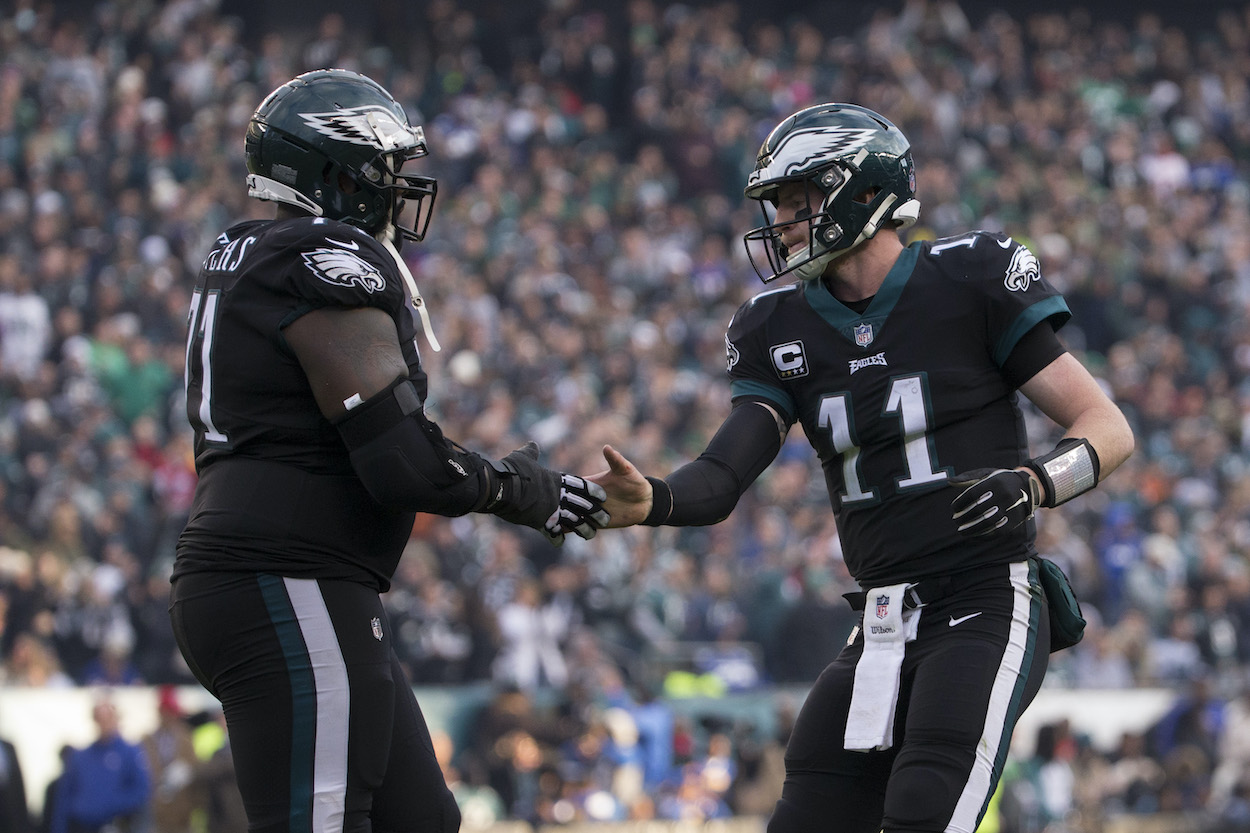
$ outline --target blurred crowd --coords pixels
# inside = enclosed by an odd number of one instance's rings
[[[1103,381],[1132,421],[1139,451],[1098,490],[1040,517],[1039,547],[1069,571],[1090,624],[1084,643],[1054,657],[1047,685],[1106,688],[1203,684],[1223,727],[1245,713],[1250,634],[1250,6],[1216,6],[1179,24],[1145,8],[1115,17],[1084,9],[968,12],[953,1],[792,5],[774,16],[735,3],[569,0],[530,4],[379,2],[350,17],[326,10],[266,31],[262,9],[229,13],[218,0],[17,1],[0,22],[0,685],[46,686],[190,683],[167,626],[168,569],[195,484],[181,382],[189,288],[210,241],[231,222],[273,210],[245,196],[241,136],[254,107],[269,90],[305,69],[336,65],[366,72],[389,88],[426,132],[440,189],[429,239],[404,251],[431,309],[442,352],[421,348],[432,379],[430,408],[451,438],[501,454],[534,437],[552,467],[589,473],[604,468],[598,449],[610,441],[648,472],[661,475],[699,452],[728,408],[723,334],[736,306],[763,288],[746,261],[740,234],[759,222],[740,194],[761,139],[780,118],[815,101],[853,101],[888,115],[911,138],[923,211],[912,237],[939,237],[977,228],[1003,230],[1030,244],[1075,314],[1059,336]],[[693,727],[663,790],[636,789],[653,807],[640,810],[603,783],[626,759],[613,735],[640,731],[654,698],[811,682],[855,622],[840,594],[851,590],[818,463],[799,431],[727,521],[711,528],[617,530],[555,549],[538,535],[481,517],[419,518],[387,603],[403,658],[418,685],[494,682],[515,707],[483,749],[454,751],[467,793],[492,787],[490,757],[508,761],[510,784],[492,784],[508,815],[708,817],[736,810],[723,787],[750,768],[741,752],[766,740],[722,727]],[[1215,775],[1250,752],[1208,725],[1209,743],[1140,744],[1165,773],[1180,748],[1192,784],[1166,793],[1179,809],[1250,813],[1250,782]],[[1036,450],[1053,447],[1055,427],[1023,403]],[[1121,748],[1092,753],[1111,771],[1134,753]],[[558,720],[530,698],[558,691]],[[1112,789],[1098,801],[1144,810]]]

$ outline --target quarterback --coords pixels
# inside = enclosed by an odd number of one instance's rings
[[[765,222],[745,235],[746,247],[762,280],[789,279],[745,302],[730,322],[726,336],[732,410],[700,456],[664,478],[645,477],[613,447],[603,448],[609,469],[589,478],[605,487],[611,526],[713,524],[727,517],[744,491],[775,458],[790,427],[798,422],[819,457],[849,570],[862,589],[850,599],[863,612],[860,627],[815,683],[790,735],[783,792],[769,823],[770,832],[975,831],[999,778],[1015,722],[1040,688],[1052,642],[1049,614],[1063,610],[1058,591],[1048,598],[1035,542],[1034,510],[1059,505],[1087,491],[1130,456],[1134,439],[1123,414],[1055,334],[1071,315],[1028,247],[1006,234],[980,231],[905,246],[898,233],[916,221],[920,208],[910,144],[898,128],[879,114],[851,104],[821,104],[796,112],[776,126],[763,143],[744,194],[760,204]],[[1031,457],[1017,391],[1066,431],[1056,448]]]

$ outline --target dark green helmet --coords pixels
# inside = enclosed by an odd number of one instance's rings
[[[271,92],[255,111],[247,130],[245,144],[249,196],[296,206],[317,216],[340,220],[375,235],[390,222],[405,239],[420,240],[425,236],[438,186],[434,178],[400,172],[404,162],[428,155],[422,127],[410,125],[402,106],[381,86],[362,74],[340,69],[324,69],[302,74]]]
[[[891,122],[871,110],[851,104],[828,103],[808,107],[786,118],[772,130],[760,148],[755,167],[748,179],[745,196],[760,201],[765,223],[744,236],[749,257],[760,278],[766,282],[791,272],[803,279],[819,278],[830,261],[871,237],[888,222],[898,229],[909,226],[917,220],[920,204],[915,198],[915,171],[908,140]],[[791,252],[780,243],[782,226],[775,224],[768,208],[776,206],[778,188],[786,182],[809,182],[821,196],[818,205],[813,199],[804,218],[809,226],[808,246]]]

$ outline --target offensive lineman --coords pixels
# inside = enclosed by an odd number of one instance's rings
[[[179,540],[172,581],[171,621],[180,649],[198,680],[223,703],[237,776],[252,833],[331,833],[459,830],[460,814],[440,770],[425,722],[394,651],[381,601],[412,527],[415,510],[451,516],[483,511],[543,531],[556,543],[569,531],[589,538],[605,521],[599,487],[540,467],[533,443],[495,462],[450,442],[424,412],[428,383],[416,348],[413,304],[436,350],[416,284],[397,250],[403,239],[422,240],[437,190],[436,180],[400,169],[427,153],[423,133],[385,89],[363,75],[343,70],[317,70],[284,83],[261,103],[248,126],[245,145],[250,197],[278,203],[277,220],[243,222],[220,234],[198,277],[190,311],[186,366],[187,414],[194,429],[198,486],[189,521]]]
[[[701,456],[664,478],[645,477],[611,445],[603,449],[610,469],[589,478],[605,487],[612,526],[713,524],[728,516],[745,490],[776,456],[790,427],[798,421],[821,461],[848,568],[864,592],[851,601],[865,613],[847,646],[818,678],[799,715],[786,753],[786,780],[768,831],[975,831],[997,783],[1016,720],[1038,691],[1047,666],[1050,630],[1035,546],[1034,509],[1056,506],[1092,488],[1131,454],[1134,439],[1124,416],[1054,334],[1071,315],[1026,246],[1003,234],[982,232],[904,246],[897,232],[915,222],[919,211],[910,145],[897,127],[871,110],[848,104],[821,104],[783,119],[764,141],[744,194],[760,202],[766,223],[744,235],[751,260],[764,282],[788,275],[796,282],[758,294],[737,311],[726,333],[733,408]],[[1016,390],[1067,431],[1056,449],[1030,459]]]

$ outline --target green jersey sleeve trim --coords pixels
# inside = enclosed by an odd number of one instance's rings
[[[1052,296],[1037,303],[1022,311],[1009,328],[998,341],[993,352],[993,360],[1000,368],[1004,364],[1019,340],[1038,323],[1052,317],[1058,317],[1055,327],[1056,331],[1071,318],[1071,313],[1064,299],[1060,296]]]
[[[796,417],[797,407],[792,397],[784,390],[753,380],[733,380],[731,384],[731,399],[746,396],[762,398],[778,408],[788,423],[793,423]]]

